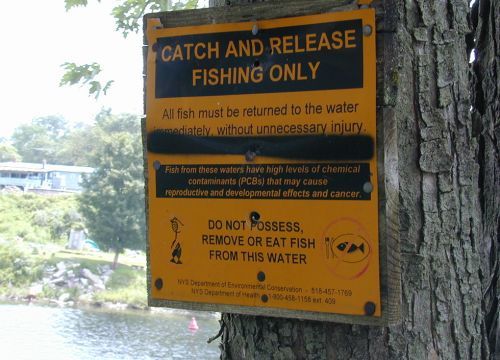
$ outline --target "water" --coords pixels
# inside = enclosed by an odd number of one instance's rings
[[[217,340],[210,344],[205,341],[219,332],[218,318],[208,313],[195,314],[200,329],[194,334],[187,329],[193,313],[184,312],[174,312],[167,314],[154,314],[138,312],[112,312],[81,309],[20,305],[0,304],[0,359],[12,360],[64,360],[165,359],[219,359]]]

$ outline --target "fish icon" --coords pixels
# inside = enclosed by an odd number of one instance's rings
[[[360,245],[359,246],[355,244],[349,244],[348,242],[343,242],[338,245],[337,244],[337,249],[339,249],[341,251],[345,251],[346,248],[349,247],[349,250],[347,250],[347,253],[352,253],[356,251],[360,251],[364,254],[365,244],[363,243]]]
[[[333,256],[334,257],[341,261],[349,263],[356,263],[362,261],[369,256],[370,251],[370,247],[368,242],[361,236],[356,234],[343,234],[333,239],[330,243],[330,251]]]

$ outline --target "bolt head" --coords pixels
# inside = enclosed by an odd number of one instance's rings
[[[370,301],[365,303],[364,308],[365,315],[370,316],[372,316],[375,312],[376,308],[376,304]]]
[[[249,162],[254,160],[256,156],[256,153],[253,151],[250,150],[245,153],[245,157],[246,161],[250,161]]]
[[[373,184],[372,186],[371,182],[365,182],[363,185],[363,191],[366,193],[371,193],[373,190]]]
[[[363,35],[365,36],[369,36],[371,35],[373,31],[371,26],[370,25],[366,25],[364,26],[363,27]]]
[[[159,290],[161,290],[163,286],[163,280],[161,278],[157,278],[155,281],[155,287]]]
[[[258,212],[254,211],[253,210],[250,214],[250,220],[255,223],[259,221],[261,216],[260,215]]]

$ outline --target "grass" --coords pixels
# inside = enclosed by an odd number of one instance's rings
[[[62,260],[73,260],[75,261],[79,259],[83,261],[87,261],[90,263],[108,264],[112,264],[114,257],[114,253],[104,252],[95,252],[85,251],[69,250],[65,249],[58,252],[55,255],[56,258]],[[133,256],[125,254],[120,254],[118,261],[118,265],[119,264],[132,267],[132,266],[141,267],[145,267],[145,256]]]
[[[109,302],[133,304],[137,306],[143,307],[147,306],[146,278],[144,271],[139,271],[130,267],[121,265],[115,270],[107,284],[107,288],[105,291],[97,293],[95,296],[95,300]]]

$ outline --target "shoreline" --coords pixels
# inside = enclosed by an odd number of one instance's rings
[[[189,310],[161,307],[138,307],[134,305],[122,303],[113,303],[109,302],[101,303],[98,302],[94,303],[68,303],[61,304],[50,299],[38,299],[34,301],[30,301],[25,298],[9,297],[4,295],[0,295],[0,305],[6,304],[10,305],[41,306],[64,309],[75,309],[87,311],[95,311],[127,313],[151,316],[167,316],[172,315],[201,318],[209,319],[214,318],[220,321],[220,313],[211,311]]]
[[[102,302],[98,301],[92,302],[85,302],[69,301],[63,302],[50,298],[36,298],[32,300],[28,297],[25,297],[13,295],[4,295],[0,295],[0,303],[11,304],[29,305],[46,306],[62,308],[87,309],[118,311],[125,311],[152,312],[156,312],[150,307],[142,307],[137,305],[124,303]]]

